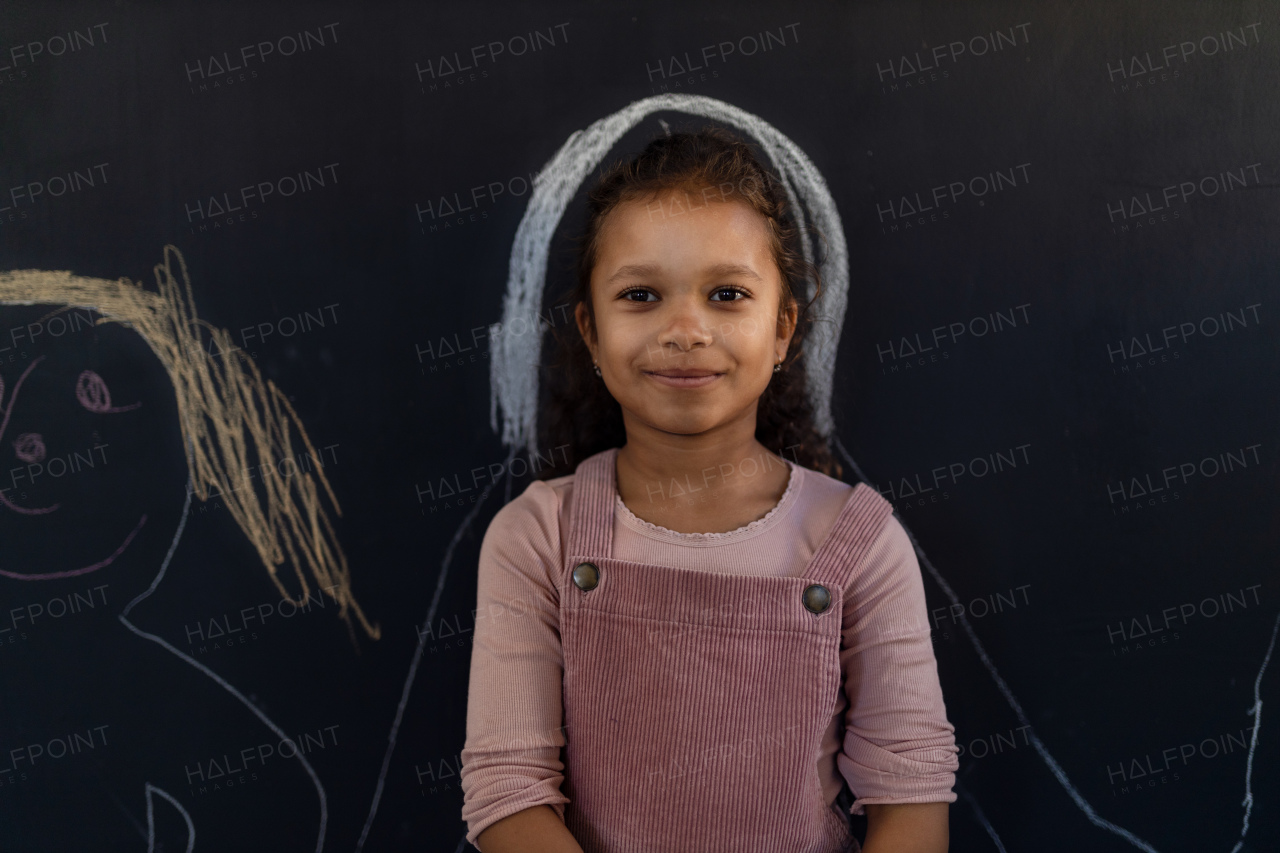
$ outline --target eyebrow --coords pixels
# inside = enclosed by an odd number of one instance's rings
[[[750,267],[743,264],[721,263],[707,267],[703,271],[708,277],[716,277],[734,275],[741,275],[758,280],[762,280],[760,275]],[[634,264],[622,266],[606,281],[611,282],[624,278],[634,276],[639,277],[656,275],[662,270],[658,264]]]
[[[625,265],[617,270],[607,281],[612,282],[624,278],[635,276],[640,277],[653,275],[659,272],[660,268],[657,264],[644,264],[640,265]]]

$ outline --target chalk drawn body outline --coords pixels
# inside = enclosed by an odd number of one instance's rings
[[[127,279],[109,280],[77,276],[67,271],[29,269],[0,272],[0,305],[54,305],[89,309],[102,315],[95,323],[122,323],[137,331],[165,368],[177,399],[189,475],[183,513],[155,578],[116,617],[128,631],[162,648],[224,689],[281,740],[292,740],[248,698],[218,674],[162,638],[138,628],[128,617],[133,608],[154,593],[165,575],[186,527],[193,495],[205,501],[218,489],[242,530],[251,541],[282,596],[294,600],[277,575],[276,566],[289,561],[301,586],[301,602],[309,597],[308,575],[341,606],[339,614],[355,637],[351,617],[375,640],[381,635],[378,627],[369,623],[351,594],[347,561],[319,496],[326,493],[335,513],[342,512],[322,470],[299,471],[284,491],[266,487],[266,512],[256,491],[238,495],[227,489],[232,471],[247,471],[251,455],[258,461],[292,457],[293,432],[314,458],[315,452],[303,425],[281,391],[252,364],[231,361],[237,350],[228,333],[197,318],[186,263],[176,246],[165,245],[163,262],[153,267],[158,289],[154,293]],[[155,847],[154,794],[178,810],[188,829],[187,853],[194,847],[196,830],[191,816],[172,795],[149,782],[144,782],[148,851]],[[0,570],[2,577],[28,582],[78,576],[106,567],[121,554],[146,521],[146,515],[114,554],[96,564],[63,572],[28,573]],[[315,789],[321,809],[315,851],[322,852],[328,825],[328,797],[316,772],[299,749],[294,753]],[[82,373],[75,392],[81,403],[99,412],[129,411],[137,406],[111,407],[102,390]],[[34,358],[10,393],[0,430],[6,426],[23,382],[42,357]],[[232,388],[243,407],[205,405],[204,395],[220,395]],[[206,334],[220,348],[221,362],[206,358],[202,336]],[[52,509],[15,507],[6,499],[2,509],[28,514]],[[234,431],[239,433],[229,452],[226,436]]]
[[[572,134],[538,174],[511,251],[501,327],[508,330],[516,319],[538,328],[550,242],[568,204],[585,179],[623,135],[650,114],[661,111],[679,112],[719,121],[748,134],[765,150],[780,176],[794,210],[805,210],[829,241],[827,254],[817,265],[827,286],[813,305],[814,326],[805,364],[816,429],[827,437],[860,480],[868,481],[835,432],[831,409],[835,357],[847,304],[848,258],[842,222],[823,177],[811,160],[787,137],[763,119],[723,101],[705,96],[666,93],[636,101]],[[521,445],[536,454],[536,425],[541,334],[498,336],[491,357],[490,422],[509,450],[504,501],[511,500],[510,464]],[[1082,796],[1036,734],[1014,694],[996,668],[961,607],[959,621],[974,650],[1022,725],[1026,726],[1033,748],[1071,799],[1092,824],[1114,834],[1147,853],[1160,853],[1151,844],[1099,815]],[[425,638],[420,636],[402,690],[367,818],[355,850],[360,853],[376,816],[402,721],[425,647]],[[495,485],[487,485],[447,546],[425,623],[433,621],[456,547]],[[1251,775],[1261,713],[1260,693],[1247,713],[1256,717],[1245,782],[1243,827],[1232,853],[1242,848],[1253,806]],[[922,565],[954,605],[960,605],[960,598],[928,558],[903,519],[896,513]],[[1002,849],[1002,841],[970,794],[961,792],[994,842]],[[1256,694],[1280,629],[1280,613],[1257,679]],[[801,228],[802,251],[807,261],[815,261],[808,237]]]
[[[183,534],[190,513],[192,492],[189,487],[185,501],[182,517],[159,570],[149,587],[133,599],[116,618],[132,633],[158,645],[199,671],[229,693],[250,711],[274,734],[282,740],[291,740],[278,725],[271,720],[245,696],[211,669],[175,647],[161,637],[141,630],[128,619],[129,612],[138,604],[154,593],[163,579]],[[192,818],[176,799],[162,789],[147,782],[145,788],[147,807],[148,853],[152,853],[155,845],[152,792],[158,793],[180,812],[188,828],[189,836],[186,851],[191,853],[197,835]],[[322,853],[327,829],[328,813],[327,795],[317,774],[300,750],[295,749],[295,754],[315,788],[319,799],[321,813],[316,845],[316,853]]]
[[[147,832],[148,848],[147,853],[155,853],[155,835],[154,802],[153,794],[157,794],[177,810],[183,818],[188,830],[188,840],[185,849],[185,853],[192,853],[194,847],[196,835],[194,824],[189,814],[174,797],[162,789],[147,782],[144,787],[147,809]]]

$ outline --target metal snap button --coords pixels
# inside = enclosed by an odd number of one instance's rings
[[[572,577],[574,584],[584,591],[588,591],[596,587],[599,582],[599,570],[597,566],[589,562],[584,562],[577,565],[572,573]]]
[[[830,604],[831,598],[829,591],[823,586],[819,584],[814,584],[805,589],[803,595],[803,603],[807,609],[816,614],[820,613],[826,610]]]

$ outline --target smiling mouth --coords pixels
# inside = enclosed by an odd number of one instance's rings
[[[144,513],[136,526],[112,554],[99,562],[77,569],[65,571],[35,574],[26,574],[0,569],[0,576],[21,580],[33,581],[38,580],[53,580],[79,576],[96,571],[109,565],[121,555],[140,531],[148,518]]]
[[[657,382],[669,387],[682,388],[693,388],[705,386],[720,378],[724,374],[708,372],[679,371],[657,372],[646,371],[645,375]]]

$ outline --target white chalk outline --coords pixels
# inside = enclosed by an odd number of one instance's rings
[[[133,607],[154,593],[167,571],[189,518],[193,492],[192,483],[188,480],[182,517],[158,573],[148,588],[132,600],[118,616],[119,621],[131,632],[160,646],[200,671],[232,695],[282,740],[293,740],[241,693],[209,668],[178,649],[159,636],[142,631],[127,618]],[[322,853],[328,818],[327,797],[319,778],[315,771],[299,750],[295,755],[310,777],[316,789],[320,802],[321,815],[315,853]],[[195,827],[186,811],[179,806],[191,829],[191,843],[194,843]],[[176,801],[160,788],[155,789],[177,806]],[[148,797],[149,832],[154,830],[150,822],[151,802]],[[148,842],[154,843],[153,836]]]
[[[651,113],[666,110],[699,115],[737,127],[755,138],[778,170],[793,210],[807,212],[827,239],[827,252],[818,267],[824,283],[821,295],[805,294],[812,302],[813,323],[804,356],[815,423],[825,435],[834,430],[830,409],[835,357],[845,314],[848,283],[847,246],[835,203],[820,172],[795,143],[761,118],[722,101],[698,95],[665,94],[640,100],[581,131],[575,131],[534,179],[529,205],[519,225],[510,255],[507,291],[504,301],[503,328],[510,329],[512,320],[537,318],[541,304],[551,238],[568,204],[586,177],[624,134]],[[502,443],[511,448],[508,467],[521,443],[536,454],[537,367],[541,349],[541,334],[491,336],[491,427],[498,432],[498,407],[503,408]],[[369,812],[355,850],[361,853],[378,809],[403,716],[424,650],[425,640],[420,635],[397,706]],[[428,625],[434,617],[457,542],[481,508],[492,487],[490,483],[466,517],[448,546],[427,616]],[[813,250],[807,230],[799,228],[804,257],[813,263]],[[510,501],[511,478],[507,475],[506,496]]]
[[[804,357],[815,427],[835,445],[859,479],[869,483],[835,433],[831,410],[835,360],[847,305],[848,259],[842,222],[823,177],[806,155],[788,138],[759,117],[724,102],[704,96],[665,94],[637,101],[581,131],[574,132],[535,178],[529,205],[519,225],[510,256],[502,329],[510,329],[513,321],[535,319],[540,315],[550,243],[563,213],[584,180],[622,136],[646,116],[661,110],[685,112],[730,124],[751,135],[761,145],[780,174],[793,210],[806,211],[828,241],[829,251],[818,268],[826,286],[813,306],[815,325]],[[541,332],[535,321],[535,333],[492,335],[490,424],[511,451],[507,469],[520,443],[535,454]],[[991,660],[962,611],[959,620],[976,653],[1028,733],[1034,749],[1089,822],[1116,835],[1147,853],[1160,852],[1131,832],[1099,816],[1076,789],[1036,733],[1021,706]],[[370,811],[355,851],[361,852],[378,808],[398,733],[425,644],[420,635],[395,715]],[[426,621],[431,623],[444,586],[455,546],[491,492],[491,482],[465,518],[448,546]],[[909,528],[899,517],[919,560],[955,606],[960,599],[925,554]],[[1004,847],[970,793],[965,794],[999,849]],[[1253,752],[1251,747],[1246,785],[1245,832],[1252,803],[1250,786]],[[802,227],[800,234],[804,257],[813,263],[812,243]],[[1256,686],[1254,740],[1256,744],[1262,703]],[[508,472],[506,496],[510,500],[511,478]]]
[[[369,811],[355,848],[356,853],[361,853],[378,810],[391,760],[397,744],[399,731],[426,644],[425,634],[418,630],[418,638],[388,737],[388,743],[380,769]],[[432,622],[446,582],[454,551],[463,535],[486,501],[497,481],[491,481],[478,497],[472,510],[468,512],[447,547],[425,622],[429,627]],[[517,451],[513,447],[504,466],[507,485],[506,498],[510,502],[510,467]]]
[[[550,242],[566,208],[586,177],[629,130],[651,113],[662,111],[684,112],[731,125],[753,137],[776,167],[798,221],[805,210],[827,240],[827,250],[818,267],[823,281],[822,293],[810,306],[814,321],[803,355],[815,425],[824,436],[834,433],[831,403],[836,354],[846,310],[848,283],[848,259],[843,227],[827,184],[818,169],[794,142],[761,118],[725,102],[705,96],[667,93],[639,100],[582,130],[574,132],[535,178],[529,204],[517,230],[510,258],[502,329],[510,329],[513,321],[531,321],[536,333],[491,335],[491,428],[499,431],[498,408],[502,408],[501,440],[507,446],[524,443],[531,454],[536,452],[538,376],[542,337],[536,322],[541,310]],[[803,256],[813,263],[813,249],[807,229],[799,228]]]
[[[145,785],[145,796],[147,808],[147,829],[148,853],[155,853],[155,833],[153,799],[153,793],[160,795],[180,812],[188,828],[188,840],[185,853],[192,853],[194,846],[196,835],[193,821],[186,809],[171,794],[147,781]]]
[[[957,782],[955,789],[958,794],[963,797],[973,810],[976,817],[995,845],[999,853],[1008,853],[1000,837],[974,797],[963,785]]]
[[[502,329],[509,329],[513,320],[538,316],[542,304],[548,254],[552,237],[568,204],[584,180],[622,136],[647,115],[660,110],[685,112],[730,124],[751,135],[762,147],[779,173],[798,219],[806,210],[831,248],[820,267],[825,295],[814,305],[815,329],[824,331],[806,349],[805,367],[816,429],[833,441],[861,479],[866,481],[836,435],[831,410],[835,358],[847,305],[848,259],[841,219],[821,174],[807,156],[786,136],[759,117],[724,102],[704,96],[665,94],[640,100],[572,135],[536,178],[528,207],[517,231],[510,259]],[[502,442],[510,447],[522,442],[535,454],[541,334],[497,335],[491,358],[491,428],[498,430],[498,407],[502,408]],[[1035,733],[1021,707],[962,615],[962,624],[983,663],[1027,730],[1038,753],[1091,822],[1116,834],[1148,853],[1159,852],[1130,832],[1100,817],[1076,790]],[[908,535],[920,559],[954,604],[959,598],[925,556],[908,529]],[[807,233],[801,229],[803,255],[812,263],[812,246]]]
[[[928,558],[907,525],[895,511],[894,515],[905,530],[921,565],[927,570],[954,606],[961,607],[959,614],[960,622],[975,651],[1020,722],[1027,730],[1033,747],[1074,802],[1094,825],[1112,832],[1147,853],[1160,853],[1154,847],[1131,832],[1099,816],[1071,783],[1063,770],[1036,734],[1033,726],[1009,687],[997,670],[969,622],[957,595]],[[837,436],[833,438],[833,443],[858,478],[864,482],[870,483]]]
[[[1258,741],[1262,709],[1261,690],[1262,679],[1274,649],[1280,627],[1280,614],[1278,612],[1265,655],[1254,684],[1254,704],[1246,713],[1254,718],[1250,747],[1248,755],[1245,784],[1245,796],[1242,802],[1245,810],[1240,838],[1233,847],[1231,853],[1238,853],[1244,842],[1244,838],[1248,831],[1253,802],[1251,785],[1254,757]]]
[[[969,622],[964,608],[956,594],[927,557],[904,521],[895,513],[908,536],[920,562],[942,589],[954,607],[959,608],[959,617],[966,634],[982,662],[1021,722],[1029,731],[1033,746],[1072,799],[1093,824],[1113,832],[1148,853],[1159,853],[1156,849],[1128,831],[1098,816],[1073,786],[1062,769],[1047,751],[1007,684],[998,673]],[[1280,614],[1278,614],[1264,659],[1255,681],[1255,703],[1246,713],[1255,717],[1247,763],[1245,784],[1246,792],[1242,805],[1246,807],[1240,839],[1230,853],[1238,853],[1246,836],[1253,802],[1251,783],[1254,754],[1258,740],[1262,703],[1260,694],[1262,678],[1273,651],[1280,626]],[[858,478],[865,482],[869,482],[837,437],[834,442],[843,457],[849,464]]]
[[[831,248],[820,268],[825,295],[815,307],[815,330],[823,331],[807,349],[805,364],[816,429],[832,440],[861,479],[866,480],[835,434],[831,411],[835,359],[847,304],[848,258],[841,219],[821,174],[807,156],[786,136],[759,117],[724,102],[704,96],[664,94],[638,101],[572,135],[535,179],[529,205],[517,231],[510,260],[502,328],[507,329],[513,319],[537,317],[542,304],[547,259],[553,234],[568,204],[588,174],[628,130],[650,113],[662,110],[686,112],[730,124],[751,135],[766,152],[781,178],[798,219],[806,210]],[[499,335],[491,359],[491,428],[498,429],[497,408],[502,407],[502,442],[509,446],[524,442],[531,453],[536,452],[536,427],[541,334]],[[978,655],[1027,730],[1038,753],[1089,820],[1149,853],[1159,852],[1127,830],[1100,817],[1073,786],[1033,730],[1016,698],[996,669],[964,616],[961,622]],[[954,604],[958,598],[907,531],[918,556]],[[806,232],[800,229],[804,258],[813,262],[812,245]]]

